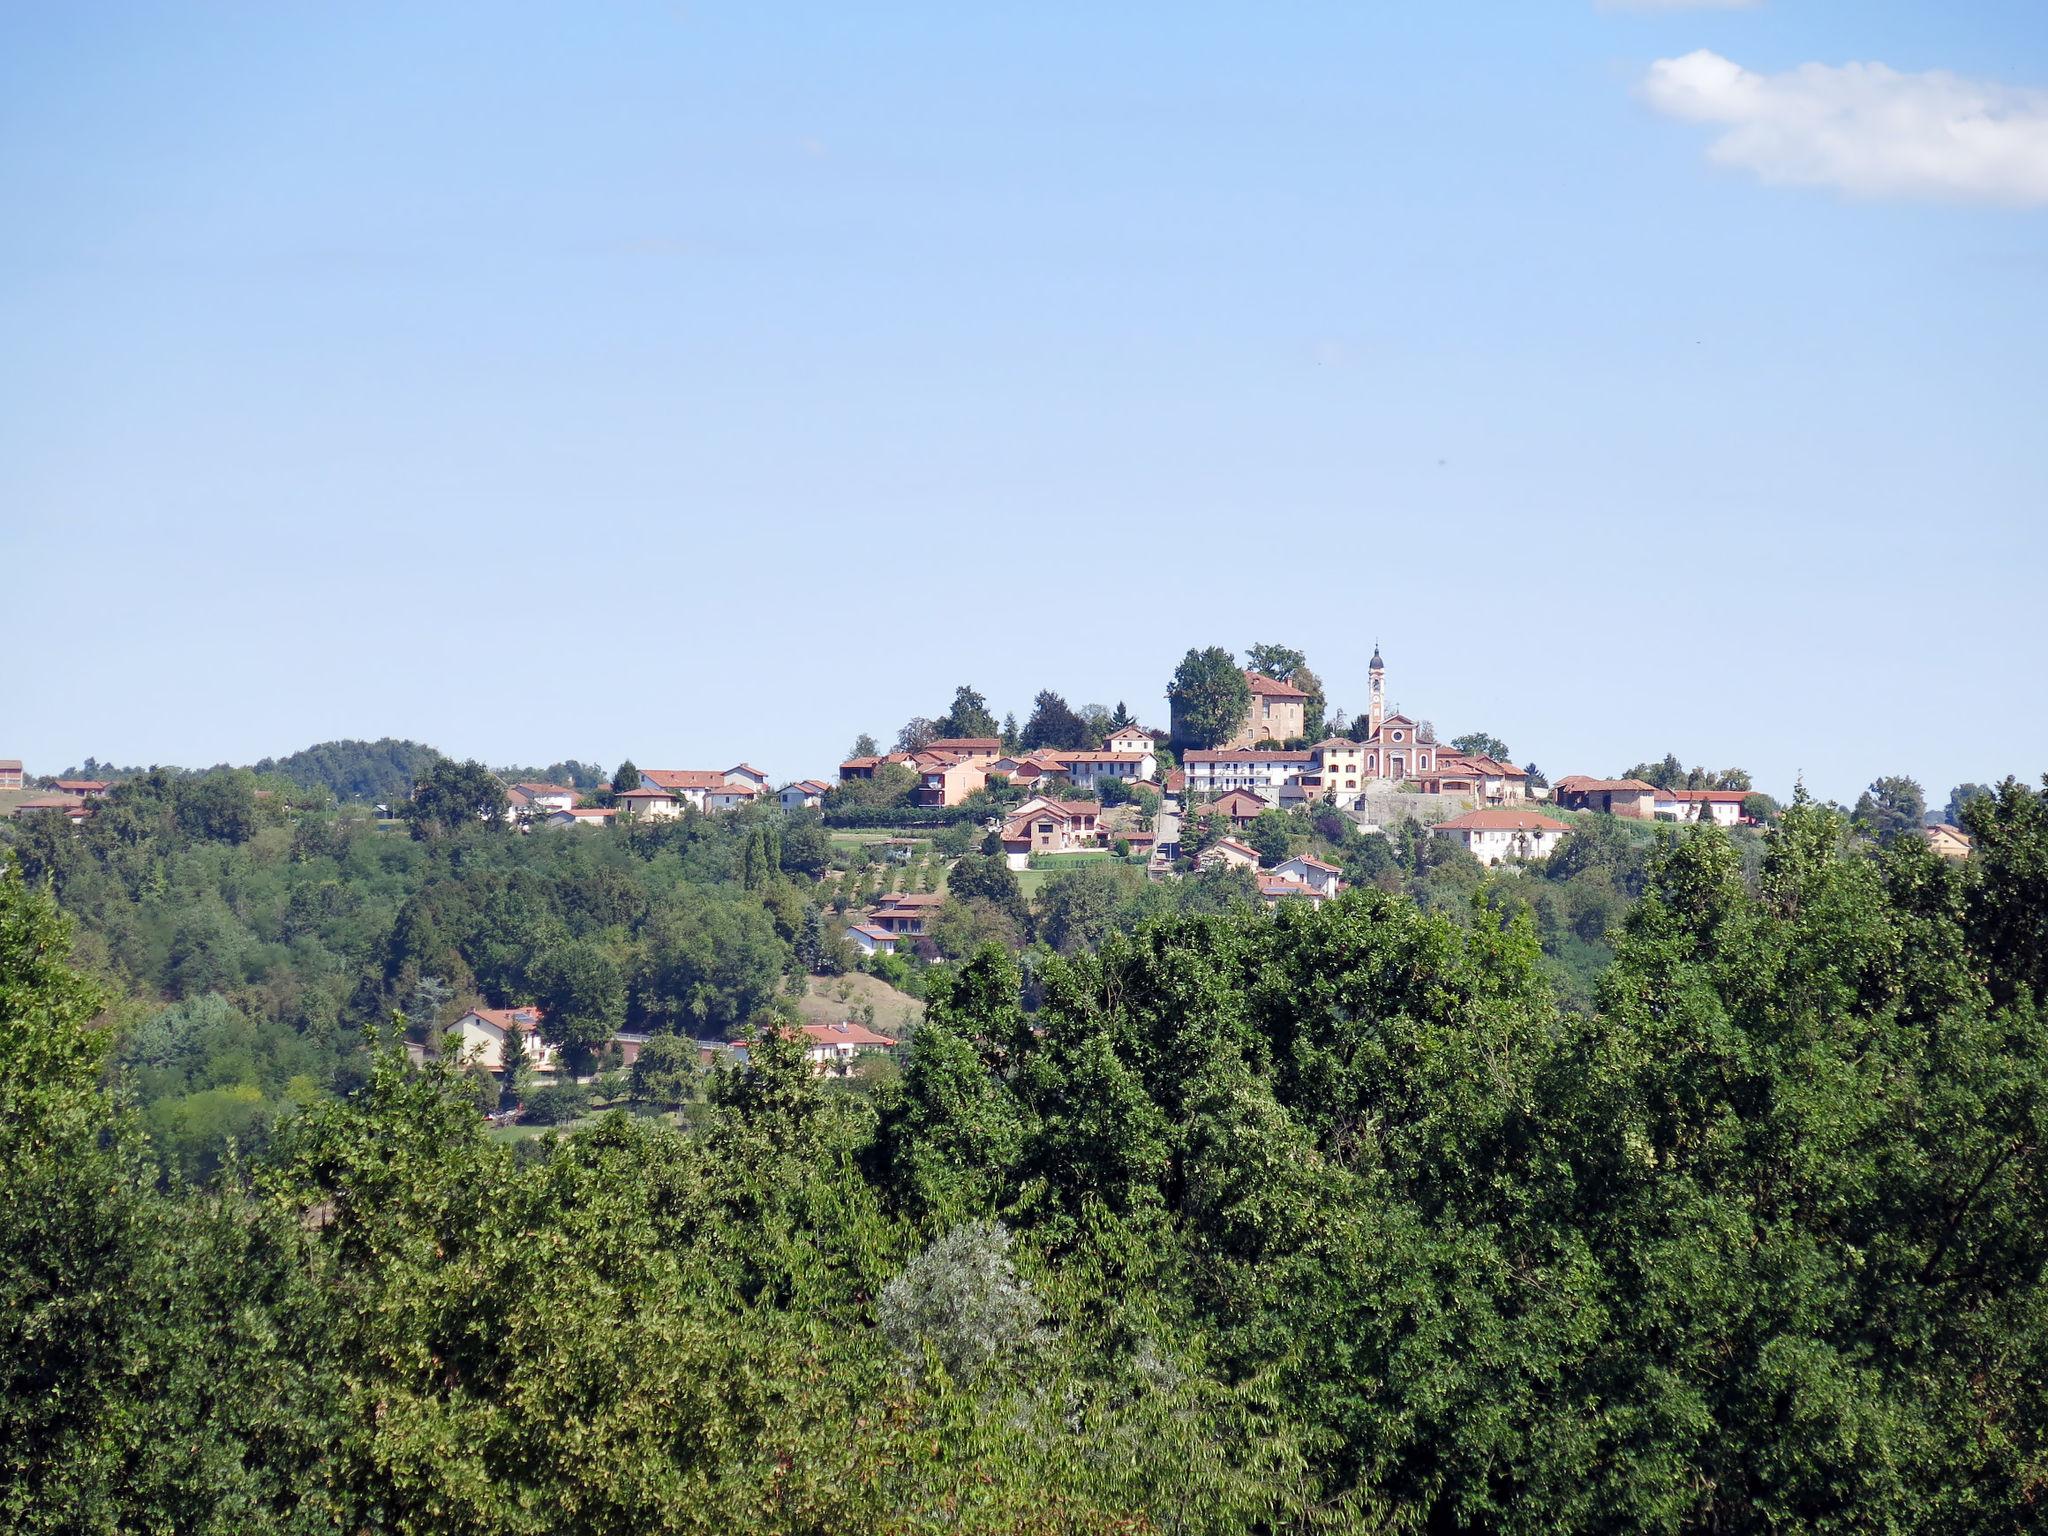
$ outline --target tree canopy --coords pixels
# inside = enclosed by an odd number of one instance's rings
[[[1173,744],[1176,751],[1210,748],[1230,738],[1245,721],[1251,706],[1250,687],[1231,653],[1217,646],[1204,649],[1190,649],[1176,670],[1168,689],[1172,720]]]

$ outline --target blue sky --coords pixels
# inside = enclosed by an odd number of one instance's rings
[[[1938,804],[1953,782],[2048,769],[2048,698],[2036,635],[2048,562],[2048,15],[2023,3],[1171,5],[527,5],[20,5],[0,13],[0,582],[18,662],[0,671],[0,752],[47,771],[79,760],[237,762],[338,736],[408,735],[493,762],[758,763],[781,778],[829,768],[860,729],[886,736],[969,681],[1021,716],[1041,686],[1164,722],[1163,684],[1188,645],[1279,640],[1305,649],[1341,707],[1359,708],[1376,638],[1398,703],[1450,734],[1482,727],[1552,772],[1611,772],[1664,751],[1847,799],[1876,773],[1913,772]]]

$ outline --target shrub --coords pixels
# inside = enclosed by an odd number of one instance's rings
[[[559,1125],[575,1120],[588,1113],[590,1106],[590,1091],[584,1085],[566,1082],[546,1086],[535,1090],[526,1100],[523,1121],[538,1125]]]

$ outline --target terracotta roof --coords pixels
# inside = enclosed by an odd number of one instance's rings
[[[939,738],[927,743],[927,750],[951,751],[960,753],[1001,752],[1002,744],[1000,738],[992,737],[972,738]]]
[[[60,790],[81,793],[101,791],[110,787],[109,781],[91,780],[57,780],[54,787]]]
[[[633,790],[617,792],[615,799],[656,799],[671,800],[675,798],[674,792],[665,788],[643,786]]]
[[[1282,862],[1282,866],[1297,863],[1306,867],[1318,869],[1334,874],[1341,873],[1339,867],[1321,860],[1313,855],[1299,855]]]
[[[1305,699],[1309,696],[1302,690],[1288,683],[1280,682],[1248,669],[1244,674],[1253,695],[1284,699]]]
[[[1529,811],[1491,808],[1472,811],[1437,824],[1438,831],[1466,831],[1495,830],[1524,831],[1567,831],[1567,825],[1552,818]]]
[[[877,897],[874,903],[875,910],[880,911],[898,909],[927,909],[942,905],[947,898],[942,892],[918,892],[914,893],[897,893]]]
[[[754,797],[761,792],[758,786],[748,783],[725,783],[709,787],[705,792],[707,798],[722,795],[746,798]]]
[[[642,779],[664,788],[673,789],[705,789],[720,786],[725,782],[723,773],[714,771],[642,769]]]
[[[724,770],[724,774],[743,773],[766,781],[768,776],[762,771],[745,762],[742,762]]]
[[[545,1012],[533,1005],[509,1009],[491,1009],[475,1006],[468,1012],[504,1031],[516,1030],[522,1033],[536,1032]]]
[[[577,792],[573,787],[534,781],[522,781],[509,787],[531,795],[552,794],[558,795],[565,794],[573,797]]]
[[[1234,850],[1254,860],[1258,857],[1255,849],[1235,838],[1223,838],[1203,851],[1203,856],[1224,849]]]
[[[1670,791],[1659,791],[1659,795],[1668,793],[1673,799],[1689,803],[1729,803],[1740,804],[1748,797],[1749,791],[1737,790],[1707,789],[1697,790],[1675,789]]]
[[[1257,876],[1259,889],[1262,895],[1299,896],[1319,897],[1324,893],[1301,881],[1289,877],[1268,873]]]
[[[1113,762],[1138,763],[1148,754],[1133,752],[1103,751],[1071,751],[1056,754],[1056,760],[1062,763],[1097,762]]]
[[[812,778],[785,785],[780,793],[794,789],[810,794],[821,795],[830,791],[834,786]]]
[[[0,772],[20,772],[23,768],[22,760],[10,759],[0,759]]]
[[[1572,775],[1558,781],[1554,788],[1560,792],[1657,792],[1654,786],[1636,779],[1605,780],[1576,775]]]
[[[1217,812],[1235,817],[1244,816],[1256,816],[1268,808],[1265,801],[1248,790],[1233,789],[1200,808],[1197,814]]]
[[[873,940],[892,940],[896,936],[870,923],[860,923],[849,926],[848,932],[859,933]]]
[[[808,1024],[800,1026],[803,1034],[814,1040],[832,1044],[848,1044],[894,1048],[899,1042],[892,1038],[878,1034],[853,1021],[849,1020],[828,1024]]]
[[[565,815],[578,819],[605,819],[614,817],[616,813],[612,808],[581,807],[558,808],[553,815]]]

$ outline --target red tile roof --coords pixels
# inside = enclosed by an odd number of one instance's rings
[[[957,753],[1000,753],[1002,749],[1001,739],[993,737],[973,738],[939,738],[926,743],[927,750],[951,751]]]
[[[1244,674],[1253,695],[1282,699],[1306,699],[1308,694],[1288,683],[1280,682],[1248,669]]]
[[[1572,775],[1558,781],[1554,787],[1559,792],[1656,792],[1655,786],[1635,779],[1608,780]]]
[[[508,1009],[493,1009],[474,1007],[468,1012],[504,1031],[516,1030],[522,1033],[530,1033],[537,1030],[545,1012],[534,1005]]]
[[[509,787],[533,796],[545,794],[574,796],[577,792],[573,787],[534,781],[521,781]]]
[[[714,788],[725,784],[723,772],[692,770],[667,770],[649,769],[642,771],[642,779],[664,788],[685,790]]]
[[[800,1027],[803,1034],[813,1040],[831,1044],[894,1048],[899,1042],[893,1038],[878,1034],[851,1020],[828,1024],[807,1024]]]
[[[1567,825],[1552,818],[1528,811],[1507,809],[1480,809],[1437,824],[1437,831],[1470,831],[1493,830],[1524,831],[1567,831]]]

